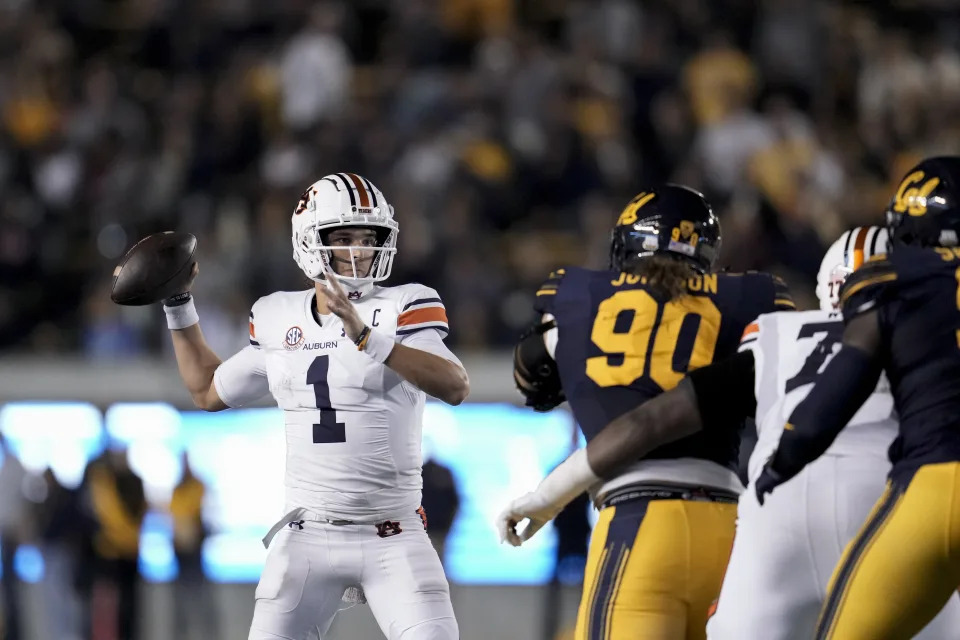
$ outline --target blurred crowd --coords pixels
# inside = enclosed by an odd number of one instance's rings
[[[177,566],[173,630],[183,640],[218,637],[210,594],[202,571],[201,551],[207,532],[202,513],[206,486],[193,473],[186,455],[182,459],[182,476],[163,504],[148,504],[143,481],[129,465],[126,449],[110,444],[88,463],[78,487],[64,486],[50,467],[41,471],[24,467],[0,433],[0,547],[2,578],[0,593],[0,639],[19,640],[36,637],[64,640],[134,640],[141,622],[138,587],[141,528],[149,508],[160,511],[169,522],[173,550]],[[24,573],[20,554],[28,548],[39,554],[40,582],[42,609],[38,617],[27,604],[21,579]]]
[[[846,226],[877,221],[897,179],[920,155],[957,151],[960,141],[960,15],[949,0],[850,2],[818,0],[272,0],[0,0],[0,347],[33,352],[79,351],[90,357],[122,357],[162,350],[162,314],[156,309],[120,309],[108,301],[111,270],[126,248],[146,233],[168,229],[188,230],[199,237],[201,272],[195,291],[206,334],[222,356],[245,343],[247,307],[261,294],[306,285],[290,256],[289,218],[304,187],[333,170],[362,173],[378,185],[394,205],[401,229],[393,282],[417,280],[439,289],[447,306],[454,344],[463,349],[508,346],[529,319],[532,291],[551,268],[564,263],[605,266],[609,227],[624,203],[646,185],[673,179],[703,189],[722,217],[725,267],[774,269],[811,305],[812,281],[824,249]]]

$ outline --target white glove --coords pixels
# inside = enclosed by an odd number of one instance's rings
[[[563,508],[584,491],[600,480],[589,465],[585,449],[578,449],[549,474],[540,484],[536,490],[512,501],[508,506],[497,518],[497,526],[501,541],[506,541],[513,546],[519,546],[531,537],[547,523],[558,515]],[[530,520],[521,533],[516,533],[516,525],[525,518]]]
[[[526,494],[512,501],[500,514],[497,519],[497,526],[501,543],[505,541],[514,547],[519,546],[530,538],[546,524],[557,516],[566,504],[560,505],[549,502],[538,490]],[[525,519],[529,521],[519,534],[516,530],[516,526]]]

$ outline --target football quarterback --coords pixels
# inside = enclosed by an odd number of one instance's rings
[[[293,257],[314,286],[304,291],[273,293],[254,302],[249,319],[250,345],[222,363],[205,343],[189,289],[167,300],[164,305],[182,379],[198,407],[212,411],[243,406],[270,392],[284,413],[286,513],[264,538],[269,551],[257,591],[249,640],[304,639],[316,628],[323,639],[337,611],[348,601],[366,600],[387,639],[454,640],[459,634],[442,565],[426,534],[426,518],[421,507],[421,423],[426,393],[450,404],[460,404],[468,393],[468,378],[460,362],[443,342],[449,328],[443,304],[437,291],[415,283],[386,288],[380,284],[391,275],[399,227],[392,207],[369,179],[348,172],[324,176],[305,190],[292,215]]]

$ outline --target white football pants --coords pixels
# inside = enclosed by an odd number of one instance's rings
[[[442,565],[427,535],[421,518],[415,513],[399,522],[400,532],[381,538],[374,524],[336,525],[307,519],[288,524],[272,540],[256,593],[256,603],[248,640],[305,640],[309,637],[324,639],[337,611],[350,606],[341,600],[347,587],[361,587],[383,634],[390,640],[458,640],[459,634]]]
[[[830,578],[846,545],[857,533],[884,489],[890,463],[875,457],[825,455],[810,465],[803,472],[768,495],[762,508],[757,501],[752,481],[739,500],[736,537],[715,613],[707,622],[708,640],[808,640],[813,637]],[[960,626],[960,598],[954,597],[940,613],[917,637],[926,640],[956,640]]]

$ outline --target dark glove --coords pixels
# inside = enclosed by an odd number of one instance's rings
[[[773,455],[765,464],[759,476],[754,483],[756,495],[759,504],[763,505],[765,500],[764,496],[770,493],[777,487],[789,480],[789,477],[782,475],[772,468]]]

